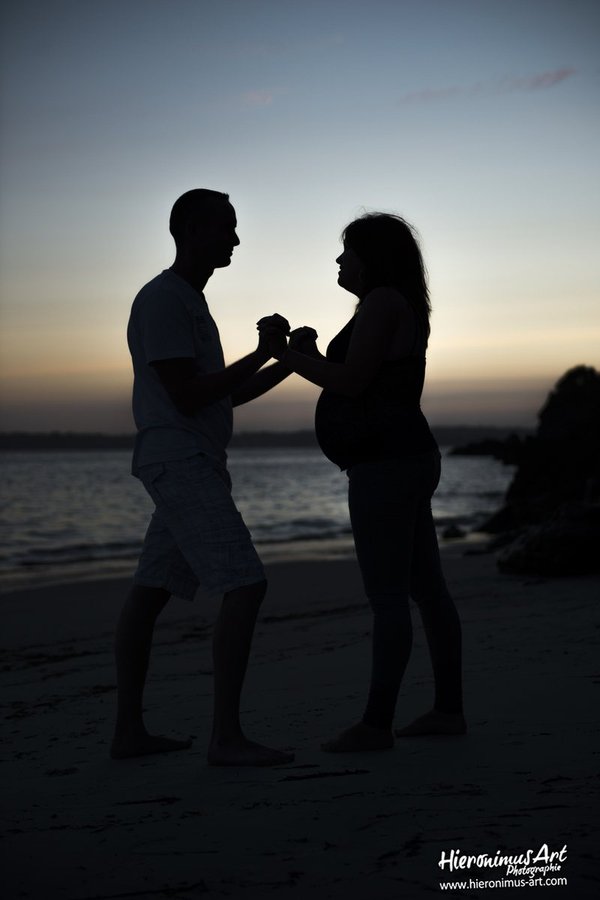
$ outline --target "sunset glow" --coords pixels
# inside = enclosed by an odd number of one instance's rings
[[[2,430],[132,431],[129,403],[131,377],[125,330],[132,299],[143,284],[172,262],[173,249],[167,226],[170,207],[179,194],[195,186],[228,191],[238,215],[240,242],[230,268],[216,272],[205,294],[219,326],[227,362],[254,348],[256,319],[275,311],[318,330],[321,351],[353,312],[353,298],[336,285],[340,231],[353,217],[373,208],[401,213],[418,228],[430,276],[434,311],[424,406],[433,422],[532,424],[541,398],[566,369],[577,364],[599,365],[600,333],[598,243],[598,45],[600,10],[586,2],[442,0],[351,2],[165,2],[25,2],[7,5],[2,15],[4,71],[1,150]],[[316,391],[294,375],[270,395],[237,414],[237,428],[310,428]]]

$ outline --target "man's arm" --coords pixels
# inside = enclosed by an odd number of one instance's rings
[[[198,409],[232,395],[250,379],[257,374],[259,370],[272,356],[269,346],[269,331],[289,330],[289,324],[281,316],[266,317],[272,320],[271,326],[259,334],[259,341],[256,350],[221,370],[210,373],[199,372],[195,358],[184,357],[156,360],[150,362],[178,411],[184,415],[193,415]],[[290,374],[290,370],[278,363],[269,369],[278,368],[281,372],[280,380]],[[264,379],[266,386],[253,396],[258,396],[278,382],[274,380],[269,384],[272,377]]]
[[[155,361],[151,364],[174,404],[180,413],[189,416],[204,406],[214,403],[232,394],[271,358],[270,352],[260,348],[221,370],[211,373],[198,373],[195,358],[179,358]]]

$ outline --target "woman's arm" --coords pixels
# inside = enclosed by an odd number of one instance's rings
[[[231,395],[232,405],[235,407],[251,401],[262,395],[274,387],[292,374],[291,370],[283,365],[281,362],[275,362],[274,364],[260,370],[253,375],[248,379],[238,388],[233,391]]]
[[[273,354],[281,360],[285,366],[311,382],[331,392],[352,397],[360,396],[364,392],[386,358],[392,340],[399,327],[410,326],[412,312],[408,304],[393,288],[377,288],[367,295],[358,311],[345,363],[334,363],[321,356],[314,358],[289,348],[282,353],[281,343],[272,347]]]

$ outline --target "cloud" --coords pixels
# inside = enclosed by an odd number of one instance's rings
[[[289,92],[287,87],[276,87],[272,88],[260,88],[247,90],[238,95],[238,101],[241,101],[242,106],[248,108],[262,108],[270,106],[280,97],[285,95]]]
[[[465,89],[457,86],[443,88],[428,88],[413,92],[407,93],[401,96],[399,102],[403,103],[418,102],[425,102],[449,99],[465,93]]]
[[[576,70],[570,67],[565,67],[555,70],[536,74],[532,76],[518,77],[507,78],[503,80],[503,86],[505,90],[514,91],[531,91],[550,88],[560,83],[575,74]]]
[[[275,93],[274,91],[266,90],[253,90],[242,93],[241,97],[243,104],[248,107],[263,107],[271,105],[274,99]]]
[[[434,101],[442,101],[459,97],[495,95],[506,92],[529,92],[550,89],[576,74],[576,69],[572,67],[563,67],[558,69],[525,76],[505,76],[499,79],[475,82],[468,85],[458,85],[436,88],[427,88],[403,94],[399,99],[399,104],[414,103],[426,103]]]

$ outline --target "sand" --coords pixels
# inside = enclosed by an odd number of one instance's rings
[[[114,626],[128,583],[109,579],[17,591],[3,596],[4,629],[3,700],[6,709],[2,899],[183,898],[366,898],[489,897],[492,887],[441,891],[440,882],[528,879],[503,867],[442,869],[437,864],[454,850],[466,855],[542,853],[535,865],[543,867],[546,847],[560,868],[534,877],[568,879],[565,886],[534,886],[543,895],[568,898],[599,896],[597,810],[598,728],[594,646],[600,577],[542,580],[498,575],[493,555],[465,554],[466,544],[444,550],[445,569],[463,621],[466,712],[470,731],[463,737],[397,739],[394,750],[377,754],[324,754],[319,743],[358,719],[365,695],[369,663],[369,617],[356,564],[351,558],[269,563],[270,587],[257,630],[244,696],[244,722],[250,737],[297,751],[294,763],[274,769],[209,768],[204,761],[211,714],[210,634],[216,603],[171,601],[159,622],[145,699],[149,729],[175,736],[195,736],[190,751],[115,762],[108,757],[116,697],[112,649]],[[432,685],[422,629],[415,610],[415,646],[398,705],[397,727],[431,707]],[[502,897],[516,894],[518,887],[495,888]]]

